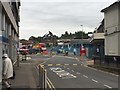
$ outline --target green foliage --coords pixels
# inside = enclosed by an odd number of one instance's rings
[[[49,33],[44,35],[45,36],[34,37],[36,36],[32,36],[28,39],[32,41],[33,41],[34,44],[42,43],[46,42],[45,43],[50,41],[54,42],[59,39],[82,39],[82,35],[83,35],[83,39],[88,39],[89,38],[88,34],[84,33],[86,32],[78,31],[74,33],[68,33],[68,31],[64,31],[66,32],[59,37],[55,35],[51,32],[49,30]],[[23,39],[22,38],[21,42],[25,42],[27,40]],[[49,46],[48,45],[48,47],[49,47]]]
[[[39,44],[37,43],[41,42],[41,38],[43,37],[36,37],[32,36],[28,39],[32,41],[33,41],[34,44]]]
[[[65,31],[65,34],[62,34],[61,37],[60,37],[61,39],[82,39],[82,37],[83,37],[83,39],[88,39],[89,38],[88,34],[85,33],[86,32],[79,31],[72,34],[72,33],[68,33],[67,31]],[[83,36],[82,36],[83,35]]]

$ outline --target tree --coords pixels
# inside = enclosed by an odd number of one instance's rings
[[[77,32],[75,32],[75,39],[83,39],[81,38],[85,39],[88,39],[89,38],[88,34],[84,33],[86,32],[79,31]],[[82,36],[83,34],[83,38]]]
[[[34,45],[35,44],[39,43],[38,38],[37,38],[33,36],[32,36],[28,39],[32,41],[33,41]]]
[[[65,34],[62,34],[60,38],[63,39],[69,39],[70,37],[70,33],[69,35],[68,31],[65,31]]]
[[[20,42],[21,43],[25,45],[26,45],[27,40],[23,39],[21,39]]]

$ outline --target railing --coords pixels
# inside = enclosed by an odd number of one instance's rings
[[[42,65],[39,65],[39,85],[40,89],[45,90],[47,90],[47,72]]]
[[[43,67],[45,66],[39,65],[39,89],[42,90],[56,90],[52,83],[51,82],[48,78],[47,76],[47,72],[45,68]]]

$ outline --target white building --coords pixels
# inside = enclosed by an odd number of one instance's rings
[[[108,7],[102,10],[101,12],[104,12],[104,17],[105,33],[105,53],[106,61],[107,59],[109,63],[115,63],[119,64],[118,63],[120,64],[120,0],[117,1]]]
[[[7,0],[0,0],[0,69],[1,67],[0,72],[0,81],[1,83],[2,75],[1,77],[2,73],[1,75],[2,71],[2,57],[3,53],[7,53],[12,60],[13,63],[16,62],[17,58],[17,50],[19,43],[19,20],[20,22],[19,11],[20,2],[19,0],[15,0],[13,1],[15,2],[11,2],[14,0],[8,0],[10,2],[6,2]]]

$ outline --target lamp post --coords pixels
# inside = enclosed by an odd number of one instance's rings
[[[81,25],[82,31],[82,41],[83,39],[83,25]]]
[[[83,39],[83,25],[81,25],[82,31],[82,41]],[[83,47],[82,43],[83,44],[82,42],[81,47]]]
[[[83,25],[80,25],[82,29],[82,37],[81,41],[82,39],[81,46],[81,53],[82,57],[84,52],[85,53],[84,51],[83,44],[83,38],[84,40],[83,35]]]

